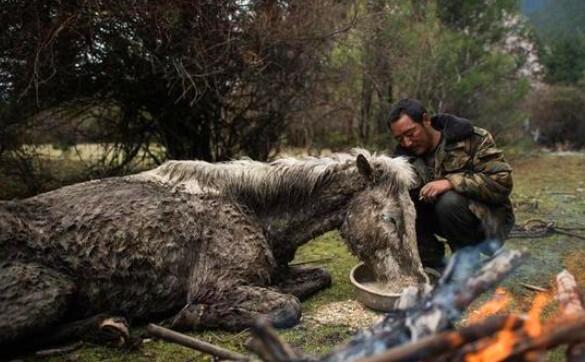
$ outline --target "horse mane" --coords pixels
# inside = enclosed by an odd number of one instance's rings
[[[372,155],[368,150],[356,148],[348,152],[335,153],[325,157],[282,158],[268,163],[246,159],[216,163],[210,163],[203,161],[168,161],[157,168],[132,176],[141,180],[161,183],[190,194],[217,194],[233,197],[249,205],[266,206],[282,200],[296,203],[309,200],[314,190],[328,181],[332,173],[355,168],[357,155],[362,154],[381,177],[378,181],[385,182],[393,189],[408,187],[413,183],[414,175],[411,167],[406,159]]]

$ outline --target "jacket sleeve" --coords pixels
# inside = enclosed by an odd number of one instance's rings
[[[490,204],[498,204],[506,201],[511,193],[513,184],[511,173],[512,169],[510,165],[506,162],[501,150],[496,147],[493,137],[489,133],[480,139],[479,144],[472,155],[472,170],[447,174],[445,176],[451,183],[456,191],[473,199]]]

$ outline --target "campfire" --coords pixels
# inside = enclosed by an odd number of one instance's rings
[[[512,297],[504,288],[497,288],[490,300],[467,314],[467,319],[461,323],[460,318],[478,296],[496,286],[526,259],[526,252],[513,250],[502,251],[486,262],[481,262],[477,248],[456,253],[438,283],[430,290],[406,289],[401,296],[398,309],[385,315],[381,321],[355,335],[349,342],[338,347],[328,355],[314,358],[294,349],[281,339],[265,320],[259,322],[247,347],[264,361],[350,361],[373,362],[408,361],[453,361],[476,362],[509,361],[545,361],[547,351],[566,345],[566,357],[568,361],[585,361],[585,311],[576,281],[566,269],[557,275],[555,284],[549,291],[539,287],[530,309],[522,313],[508,312]],[[543,318],[545,307],[549,318]]]

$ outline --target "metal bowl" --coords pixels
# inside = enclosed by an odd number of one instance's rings
[[[386,312],[395,309],[396,306],[400,298],[400,294],[398,293],[385,292],[375,288],[373,288],[364,284],[375,282],[376,280],[371,270],[362,262],[353,267],[349,274],[350,280],[354,287],[355,298],[361,303],[367,307],[377,311]]]

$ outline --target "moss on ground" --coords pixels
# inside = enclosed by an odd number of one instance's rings
[[[532,218],[554,220],[560,225],[568,226],[575,225],[585,226],[585,155],[558,156],[542,153],[518,159],[513,162],[515,187],[512,197],[517,211],[517,224]],[[548,287],[558,271],[566,268],[575,275],[583,290],[585,286],[585,241],[564,235],[554,235],[549,237],[530,239],[512,239],[507,242],[506,248],[526,247],[531,253],[529,260],[502,285],[510,291],[514,299],[511,308],[518,311],[527,311],[535,293],[520,286],[519,281]],[[319,307],[329,303],[348,300],[352,297],[352,288],[348,279],[348,273],[357,260],[347,252],[337,232],[331,232],[316,239],[299,250],[295,261],[322,259],[320,263],[332,273],[333,286],[305,302],[303,306],[305,313],[310,313]],[[64,357],[54,358],[50,360],[115,361],[183,361],[206,360],[207,357],[183,347],[160,341],[150,341],[137,351],[128,352],[89,345]],[[296,327],[282,332],[282,336],[293,345],[316,355],[327,353],[336,345],[348,339],[353,332],[345,325],[309,326],[303,323]],[[217,331],[206,331],[191,335],[233,350],[245,352],[244,343],[248,336],[247,332],[236,334]],[[548,357],[552,361],[562,360],[562,351],[556,351]],[[554,313],[553,307],[548,309],[545,316]],[[481,299],[487,300],[489,293]]]

